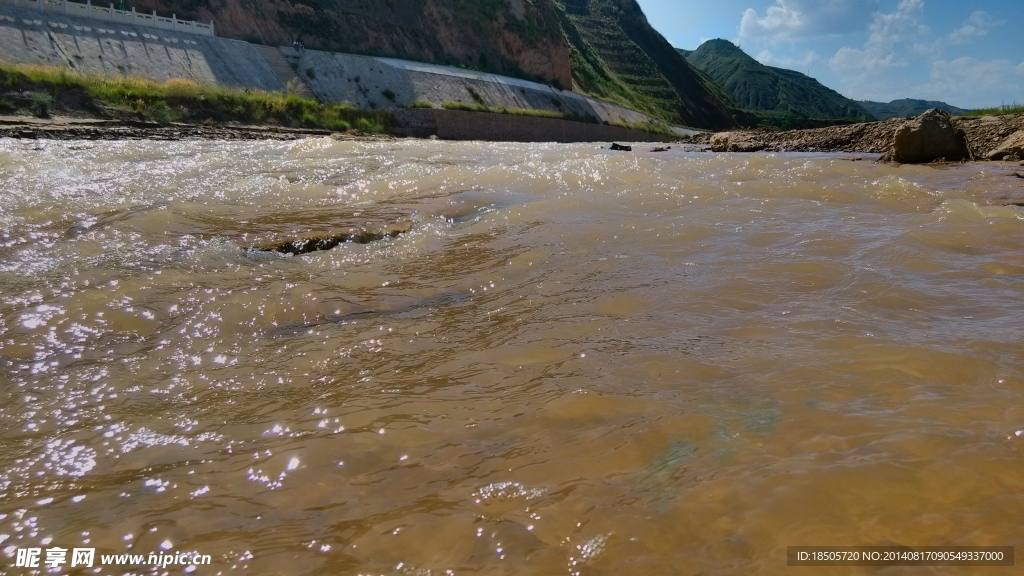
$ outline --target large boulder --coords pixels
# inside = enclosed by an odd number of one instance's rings
[[[942,160],[951,162],[972,159],[972,155],[968,146],[965,133],[952,124],[950,116],[945,112],[938,109],[931,109],[901,127],[894,135],[892,148],[885,160],[908,164],[924,163]]]
[[[986,157],[991,160],[1009,160],[1011,161],[1024,159],[1024,130],[1020,130],[1012,134]]]

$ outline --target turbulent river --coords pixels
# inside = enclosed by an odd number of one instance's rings
[[[987,198],[1019,193],[1022,183],[995,166],[891,167],[840,155],[756,154],[613,152],[596,145],[532,145],[415,141],[341,142],[326,138],[289,142],[0,142],[0,569],[12,574],[17,548],[95,547],[98,554],[194,551],[212,556],[212,565],[168,567],[171,574],[663,574],[786,573],[787,545],[1024,545],[1024,208],[987,206]],[[408,234],[296,256],[247,250],[262,240],[409,221]]]

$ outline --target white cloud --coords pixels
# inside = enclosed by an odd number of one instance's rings
[[[962,57],[950,61],[938,60],[932,62],[929,83],[917,87],[913,90],[924,97],[956,102],[964,102],[960,105],[981,107],[1000,104],[989,100],[993,94],[1003,94],[1007,95],[1024,93],[1024,63],[1015,64],[1008,60],[980,60],[970,57]]]
[[[992,28],[1003,25],[1006,22],[997,20],[991,16],[986,12],[978,10],[972,13],[959,29],[952,32],[949,36],[949,40],[954,44],[963,44],[975,38],[987,35]]]
[[[764,50],[755,56],[755,59],[766,65],[805,71],[809,67],[821,61],[820,55],[813,51],[809,51],[799,58],[793,58],[777,57],[768,50]]]
[[[763,17],[753,9],[747,9],[743,14],[740,25],[740,38],[759,38],[771,40],[790,40],[837,35],[862,30],[871,20],[871,16],[878,7],[878,0],[775,0],[776,4],[769,7]]]
[[[841,76],[845,84],[855,86],[863,85],[887,69],[906,66],[906,60],[900,56],[896,49],[897,45],[927,32],[927,28],[919,24],[917,19],[923,11],[924,4],[922,0],[902,0],[896,12],[887,14],[876,13],[870,26],[870,35],[862,48],[841,47],[829,61],[830,68]]]

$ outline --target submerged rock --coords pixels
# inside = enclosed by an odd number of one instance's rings
[[[408,221],[389,225],[376,231],[364,229],[351,229],[342,232],[319,235],[311,235],[285,240],[276,240],[259,243],[250,248],[255,251],[268,252],[276,252],[284,254],[299,255],[319,251],[329,250],[345,243],[367,244],[376,241],[396,237],[409,231],[411,225]]]
[[[954,126],[948,113],[937,109],[931,109],[904,125],[895,133],[891,151],[881,160],[907,164],[927,163],[940,160],[952,162],[972,159],[964,131]]]
[[[990,160],[999,160],[1018,161],[1024,158],[1024,130],[1018,130],[1005,139],[1000,145],[986,157]]]

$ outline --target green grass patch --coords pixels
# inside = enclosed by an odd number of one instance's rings
[[[990,115],[1013,114],[1024,114],[1024,105],[1019,105],[1015,103],[1010,105],[1004,105],[997,107],[972,110],[968,111],[961,115],[968,116],[981,116]]]
[[[204,86],[186,79],[172,79],[162,83],[138,78],[85,74],[57,67],[12,65],[0,63],[0,98],[11,98],[12,94],[28,91],[34,94],[25,107],[38,116],[59,109],[68,112],[88,112],[92,115],[125,119],[133,118],[163,123],[177,122],[194,123],[227,122],[346,131],[354,128],[369,133],[384,133],[391,123],[391,114],[386,111],[364,111],[345,104],[324,104],[299,96],[293,92],[283,93]]]
[[[433,109],[434,105],[430,102],[426,101],[416,101],[406,106],[407,108],[418,109]]]
[[[609,122],[609,125],[648,132],[661,134],[674,137],[679,137],[668,125],[655,122],[629,122],[621,120],[614,120]]]
[[[568,119],[566,115],[561,113],[547,110],[535,109],[529,109],[502,107],[491,107],[477,103],[451,102],[445,102],[441,107],[447,110],[453,110],[483,112],[512,115],[550,118],[557,119]]]

